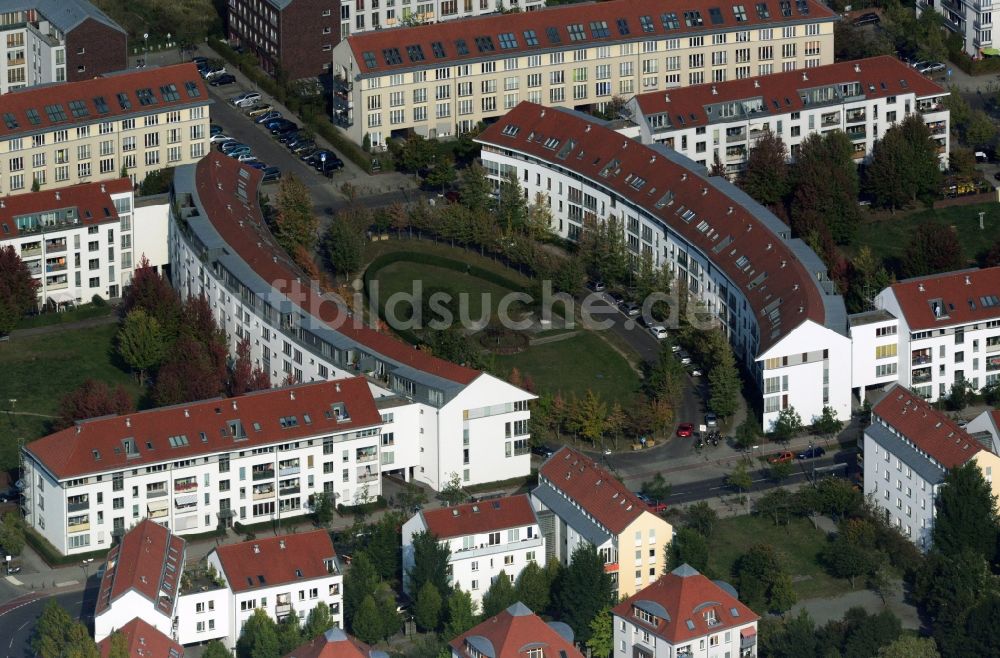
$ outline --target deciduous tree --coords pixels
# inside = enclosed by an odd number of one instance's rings
[[[717,525],[719,518],[717,512],[705,501],[700,501],[693,504],[687,508],[684,514],[684,521],[686,526],[694,530],[707,539],[711,538]]]
[[[299,245],[310,252],[315,247],[319,228],[318,220],[313,211],[313,201],[308,189],[295,175],[288,175],[281,178],[276,198],[276,215],[274,221],[275,237],[279,244],[291,255]]]
[[[8,334],[16,324],[18,320],[31,310],[36,307],[36,291],[37,285],[27,267],[23,262],[13,246],[0,246],[0,336]]]
[[[151,266],[147,257],[143,254],[133,272],[132,282],[125,288],[118,310],[121,318],[125,318],[133,310],[140,309],[157,319],[164,334],[172,339],[176,336],[180,321],[181,305],[180,298],[163,276]]]
[[[374,644],[384,637],[383,625],[378,606],[373,595],[369,592],[363,598],[353,618],[352,627],[353,634],[364,642]]]
[[[739,181],[740,186],[753,198],[763,205],[772,206],[781,203],[791,190],[787,162],[788,155],[786,146],[778,135],[766,130],[757,140],[747,157],[747,165]]]
[[[165,355],[165,337],[157,320],[141,309],[135,309],[125,317],[117,336],[118,351],[125,363],[133,370],[137,372],[141,382],[145,377],[146,372],[160,364]]]
[[[447,615],[448,619],[445,629],[445,637],[454,638],[472,628],[476,622],[476,614],[470,593],[456,587],[449,596],[447,602]]]
[[[277,628],[276,624],[263,608],[257,608],[247,620],[244,625],[236,646],[236,651],[238,658],[272,658],[280,655],[280,646]]]
[[[64,396],[60,403],[60,415],[58,420],[54,423],[57,429],[71,426],[75,421],[115,414],[124,414],[134,410],[136,405],[123,385],[118,384],[113,388],[104,382],[92,379],[87,379],[77,388]]]
[[[231,658],[232,654],[220,640],[213,640],[207,644],[202,654],[202,658]]]
[[[605,658],[611,655],[614,644],[613,619],[609,607],[605,607],[590,621],[590,636],[586,642],[586,646],[590,651],[590,655],[596,658]]]
[[[997,497],[992,494],[992,490],[975,460],[969,460],[963,465],[951,469],[946,475],[935,500],[936,516],[932,531],[933,543],[938,550],[947,555],[956,555],[967,550],[987,560],[991,560],[997,548],[998,528],[998,516],[996,510]]]
[[[419,629],[426,632],[436,631],[440,623],[442,607],[442,598],[436,587],[430,581],[426,581],[420,589],[417,594],[414,606],[414,618]]]
[[[347,571],[344,578],[344,593],[343,602],[347,627],[353,630],[355,615],[360,608],[365,598],[373,593],[379,584],[378,574],[370,559],[363,550],[355,553],[350,567]]]
[[[848,244],[853,237],[860,222],[860,214],[858,205],[859,183],[857,167],[853,159],[853,147],[846,135],[839,130],[823,134],[813,133],[801,143],[794,167],[794,189],[791,207],[792,229],[801,237],[807,236],[810,232],[827,233],[839,244]]]
[[[551,595],[550,591],[551,583],[545,570],[534,561],[530,561],[517,577],[515,585],[516,600],[520,601],[536,613],[542,613],[548,609]]]
[[[560,613],[559,618],[573,629],[578,642],[586,643],[591,634],[590,621],[605,607],[612,603],[612,589],[610,577],[604,570],[603,560],[597,552],[596,547],[588,542],[580,545],[573,552],[570,564],[559,579],[559,587],[554,595],[556,606]]]
[[[803,426],[800,416],[793,406],[789,406],[784,409],[780,410],[777,418],[774,422],[772,428],[772,433],[776,441],[786,443],[803,431]]]
[[[709,555],[708,543],[705,537],[690,527],[681,527],[675,533],[673,538],[667,546],[667,556],[666,571],[669,572],[684,564],[688,565],[703,573],[707,572]]]
[[[304,639],[311,639],[331,628],[333,623],[328,604],[324,602],[320,602],[311,609],[307,616],[305,624],[302,630],[302,635]]]
[[[429,581],[436,587],[439,593],[450,594],[448,567],[451,552],[445,542],[444,546],[432,532],[420,532],[413,535],[412,540],[414,556],[414,561],[408,575],[410,580],[410,591],[419,592],[425,583]]]
[[[365,240],[363,230],[341,212],[332,222],[324,235],[323,244],[325,256],[330,267],[335,273],[346,277],[360,269]]]
[[[932,221],[928,221],[918,225],[911,235],[902,255],[902,267],[904,276],[909,277],[921,276],[958,269],[962,266],[962,251],[956,235],[949,227]]]
[[[762,612],[766,611],[782,613],[789,609],[795,602],[795,596],[791,586],[791,580],[784,568],[783,561],[772,546],[765,544],[755,544],[735,562],[733,569],[741,599],[753,610]]]
[[[403,519],[399,513],[390,512],[382,516],[371,528],[371,533],[365,551],[370,558],[380,577],[387,583],[398,579],[400,575],[401,551],[401,527]]]
[[[233,361],[230,371],[229,386],[230,394],[234,396],[242,395],[249,392],[268,389],[270,385],[269,374],[259,367],[254,365],[251,359],[251,347],[248,337],[243,337],[236,346],[236,357]]]
[[[505,570],[501,570],[499,574],[494,578],[488,589],[483,596],[482,601],[482,617],[489,618],[501,612],[517,601],[517,596],[509,577]]]
[[[717,354],[708,376],[710,395],[708,402],[709,409],[721,417],[726,418],[731,417],[739,407],[741,384],[739,374],[731,348],[726,340],[724,350]]]
[[[942,658],[934,638],[905,635],[889,644],[878,649],[877,658]],[[996,627],[996,618],[991,621],[991,627]],[[992,653],[996,656],[996,651],[1000,651],[1000,646]],[[990,655],[989,651],[979,655]]]
[[[277,634],[279,649],[279,656],[283,656],[291,652],[301,644],[303,640],[303,636],[298,616],[293,609],[288,615],[277,624]]]

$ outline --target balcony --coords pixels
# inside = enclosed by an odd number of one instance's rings
[[[301,469],[297,460],[293,463],[289,463],[279,464],[279,471],[278,469],[279,476],[285,476],[294,475],[300,473]]]
[[[147,514],[149,517],[154,519],[167,517],[169,513],[167,501],[155,501],[147,504]]]
[[[616,562],[612,563],[605,563],[604,568],[605,573],[617,573],[619,570],[619,563]]]
[[[66,250],[66,242],[63,240],[59,241],[47,241],[45,245],[45,251],[48,253],[56,253],[61,252]]]
[[[252,497],[254,501],[271,498],[275,497],[275,488],[271,485],[254,487]]]
[[[1000,341],[991,344],[988,339],[987,343],[985,347],[985,353],[991,353],[1000,352]]]
[[[862,127],[859,129],[849,129],[846,133],[851,141],[860,141],[866,139],[866,130]]]
[[[252,480],[257,481],[269,479],[273,479],[275,476],[275,472],[273,468],[270,468],[265,470],[263,469],[259,470],[255,468],[252,473]]]
[[[35,246],[22,246],[21,251],[21,255],[22,259],[25,258],[41,255],[42,251],[41,244],[39,243],[35,243]]]
[[[73,533],[86,531],[90,529],[90,525],[89,520],[81,523],[71,524],[68,525],[68,532]]]
[[[513,550],[527,550],[541,547],[543,540],[541,536],[537,536],[529,539],[524,539],[517,542],[506,542],[492,545],[486,544],[481,544],[477,547],[457,549],[459,550],[453,550],[453,554],[459,555],[463,558],[473,558],[493,555],[499,553],[507,553]]]
[[[284,487],[279,488],[279,495],[282,496],[292,495],[299,494],[302,488],[298,485],[294,485],[296,486]]]
[[[85,511],[89,509],[89,500],[83,500],[85,501],[71,502],[68,503],[68,513],[76,512]]]
[[[379,474],[377,471],[373,471],[363,470],[359,469],[357,476],[357,483],[365,483],[374,481],[379,478]]]
[[[727,143],[740,142],[745,142],[747,138],[747,134],[745,130],[740,130],[739,132],[732,134],[727,134],[726,139]]]
[[[974,9],[978,12],[982,12],[984,11],[989,12],[993,10],[992,4],[992,0],[972,0],[971,4]]]
[[[866,120],[866,113],[863,109],[859,111],[855,111],[847,112],[845,116],[845,122],[848,124],[863,122]]]
[[[26,262],[25,264],[31,276],[40,276],[42,273],[42,269],[40,263],[37,261],[33,261],[31,262]]]
[[[979,14],[980,18],[975,19],[973,23],[976,30],[987,29],[992,28],[992,20],[991,13],[984,14]],[[981,20],[979,19],[985,15],[985,20]]]
[[[166,488],[161,488],[157,489],[147,489],[146,496],[148,498],[156,498],[166,496],[168,492]]]
[[[371,462],[377,460],[378,456],[377,448],[371,448],[373,449],[358,450],[356,454],[356,463],[362,463]]]
[[[47,262],[45,268],[46,273],[52,273],[66,271],[68,265],[64,262],[51,263]]]
[[[67,280],[63,279],[61,280],[51,280],[46,282],[46,287],[48,291],[63,289],[67,288],[68,284]]]
[[[8,66],[17,66],[24,65],[26,60],[24,56],[20,57],[11,58],[8,56],[7,63]]]
[[[822,127],[840,126],[840,113],[835,113],[822,115],[821,122]]]
[[[932,378],[932,373],[930,367],[912,371],[911,380],[911,384],[922,384],[931,382]]]
[[[932,357],[929,351],[915,351],[911,353],[911,366],[923,365],[932,363]]]
[[[183,480],[175,481],[174,486],[174,492],[177,493],[192,491],[196,491],[198,487],[197,481],[193,479],[189,480]]]
[[[292,607],[291,603],[280,603],[275,606],[275,612],[276,616],[280,622],[283,618],[288,616],[292,611]]]

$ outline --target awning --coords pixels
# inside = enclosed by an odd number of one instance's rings
[[[162,511],[168,509],[168,501],[164,499],[164,500],[151,501],[147,502],[147,508],[149,512]]]
[[[741,629],[740,634],[742,638],[754,637],[757,633],[756,628],[752,627]]]
[[[197,504],[198,494],[187,494],[175,496],[174,500],[175,506],[180,507],[180,506],[193,505]]]
[[[64,303],[75,304],[75,296],[70,291],[64,290],[59,290],[49,293],[48,296],[49,300],[56,304]]]
[[[981,54],[985,56],[995,56],[1000,55],[1000,49],[992,47],[989,47],[981,49]]]

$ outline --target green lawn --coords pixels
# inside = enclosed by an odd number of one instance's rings
[[[390,231],[391,239],[387,240],[370,242],[366,244],[364,255],[364,262],[369,262],[379,256],[399,252],[418,252],[426,254],[435,255],[479,267],[496,273],[516,284],[527,287],[531,284],[530,279],[517,271],[507,267],[502,263],[490,257],[481,255],[478,251],[452,246],[431,240],[421,239],[397,239],[395,232]]]
[[[730,517],[720,520],[709,542],[709,565],[715,575],[728,582],[732,581],[732,565],[754,543],[769,543],[781,554],[799,600],[810,598],[835,596],[851,590],[849,581],[835,578],[828,575],[818,561],[818,555],[826,543],[825,533],[814,528],[809,519],[793,518],[787,526],[775,526],[772,520],[759,515]]]
[[[478,322],[483,316],[485,294],[490,317],[495,317],[498,305],[505,296],[513,291],[471,275],[444,268],[404,261],[399,261],[383,267],[372,277],[379,282],[379,306],[384,308],[391,295],[401,292],[413,296],[415,282],[419,282],[421,297],[426,298],[434,291],[443,291],[449,294],[455,301],[445,304],[457,314],[455,320],[466,319]],[[405,304],[401,302],[395,306],[398,317],[403,311]]]
[[[610,347],[594,332],[582,331],[568,339],[531,347],[527,351],[511,356],[496,356],[496,363],[501,372],[508,372],[515,367],[524,375],[530,375],[538,391],[554,393],[560,391],[566,396],[574,394],[581,397],[589,388],[606,401],[617,400],[624,404],[630,402],[638,391],[639,377],[624,358]]]
[[[917,210],[908,213],[898,212],[894,216],[863,222],[859,229],[857,238],[850,254],[855,255],[859,248],[867,245],[875,255],[894,268],[899,262],[916,225],[928,221],[954,227],[966,261],[971,265],[1000,239],[1000,204],[986,204]],[[979,211],[984,211],[984,230],[979,229]]]
[[[11,338],[9,342],[0,343],[0,381],[0,469],[10,469],[17,465],[17,439],[22,438],[27,442],[45,435],[48,430],[47,419],[38,416],[10,415],[11,399],[15,399],[14,410],[52,416],[57,415],[60,400],[64,394],[77,388],[85,379],[92,378],[112,384],[124,384],[135,399],[139,396],[140,388],[132,376],[117,365],[113,355],[113,339],[118,326],[112,325],[53,333],[27,338]]]
[[[45,312],[37,315],[27,316],[18,321],[15,329],[24,329],[70,323],[92,318],[108,316],[114,313],[115,309],[108,305],[84,304],[75,308],[61,312]]]

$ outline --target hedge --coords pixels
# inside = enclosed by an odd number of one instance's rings
[[[370,513],[376,510],[388,508],[387,500],[382,495],[378,495],[374,501],[369,502],[356,505],[350,505],[338,504],[335,509],[341,516],[350,515],[354,515],[358,513]]]
[[[106,549],[83,554],[63,555],[46,539],[38,533],[34,528],[26,526],[24,530],[26,543],[44,560],[49,567],[67,566],[77,564],[84,560],[93,558],[97,562],[103,561],[107,553]]]
[[[517,292],[528,292],[525,287],[495,272],[476,265],[422,252],[400,251],[377,256],[369,265],[365,272],[363,279],[366,294],[368,294],[370,280],[373,275],[384,267],[392,263],[401,261],[440,267],[477,277],[500,287]]]
[[[258,67],[251,56],[239,54],[223,41],[211,38],[208,45],[228,62],[236,67],[261,89],[294,112],[298,113],[301,108],[293,107],[292,96],[287,89]],[[320,118],[301,116],[302,122],[316,133],[320,135],[345,156],[371,175],[371,157],[334,127],[324,111]],[[390,171],[391,165],[388,158],[381,158],[382,171]]]
[[[949,53],[949,60],[966,73],[974,76],[1000,72],[1000,57],[986,57],[976,60],[973,59],[963,51],[953,51]]]

